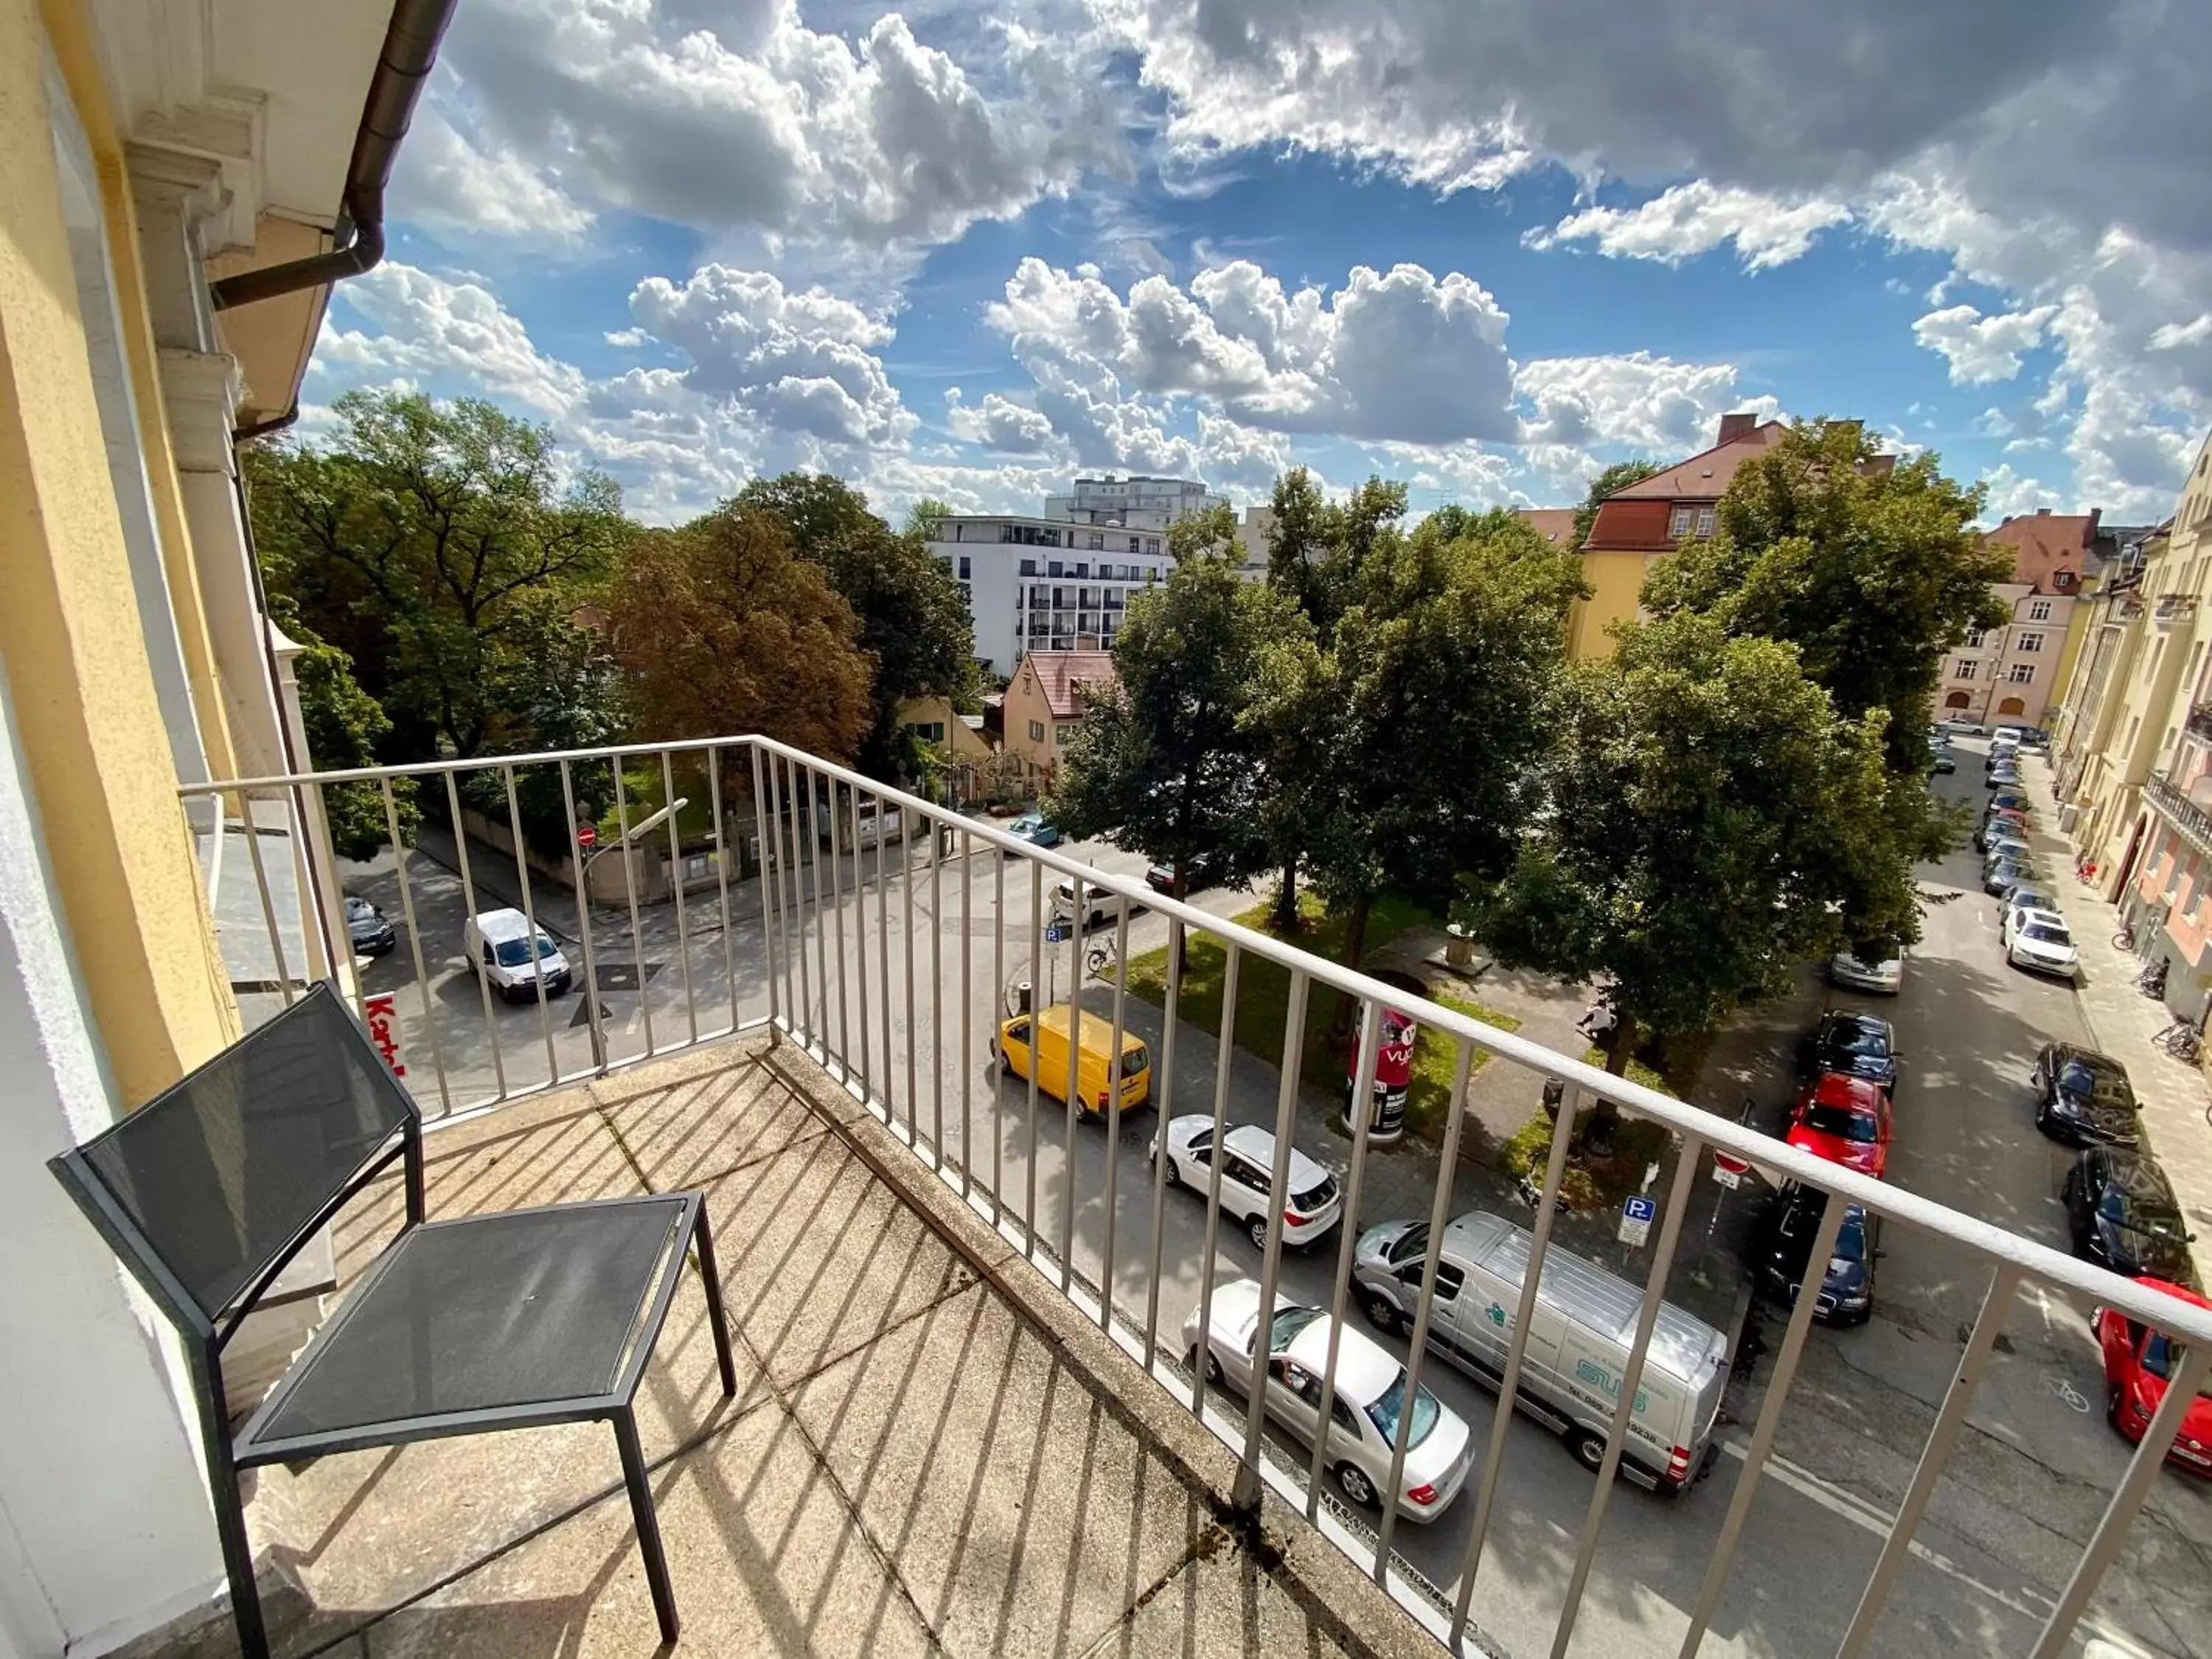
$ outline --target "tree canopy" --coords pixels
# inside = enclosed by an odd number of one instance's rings
[[[666,740],[759,732],[833,759],[848,760],[869,727],[869,663],[859,647],[854,614],[817,565],[795,556],[781,522],[738,501],[675,530],[641,532],[607,593],[608,629],[616,659],[624,672],[641,738]]]
[[[915,757],[907,751],[897,709],[910,698],[939,695],[969,705],[975,695],[976,678],[971,622],[958,582],[927,550],[924,542],[942,503],[918,502],[906,534],[896,533],[867,507],[866,496],[831,475],[793,472],[749,483],[737,496],[737,505],[778,523],[793,555],[820,568],[857,619],[858,642],[871,661],[869,721],[856,756],[862,769],[882,779],[914,772]]]
[[[572,629],[570,613],[608,574],[630,531],[612,481],[586,471],[563,482],[547,431],[475,399],[436,404],[422,395],[354,392],[336,402],[337,431],[327,442],[253,446],[246,459],[255,536],[269,586],[294,601],[301,625],[349,657],[359,683],[392,723],[380,744],[385,758],[416,761],[442,752],[465,757],[546,745],[511,691],[549,640]]]
[[[1783,989],[1795,964],[1844,942],[1833,902],[1881,848],[1866,830],[1863,804],[1883,787],[1880,719],[1844,717],[1784,643],[1731,634],[1712,617],[1686,614],[1626,629],[1613,658],[1572,664],[1561,681],[1553,736],[1534,770],[1543,803],[1501,875],[1468,877],[1461,913],[1503,961],[1578,980],[1604,976],[1620,1014],[1609,1066],[1621,1071],[1639,1030],[1680,1035],[1711,1030],[1741,1004]]]
[[[1563,661],[1566,607],[1585,591],[1577,557],[1550,544],[1509,511],[1484,514],[1473,532],[1454,538],[1425,525],[1408,536],[1382,526],[1356,560],[1342,592],[1348,601],[1326,647],[1305,635],[1278,640],[1267,654],[1250,721],[1303,763],[1270,781],[1279,796],[1278,831],[1294,842],[1324,901],[1346,914],[1346,959],[1359,961],[1368,914],[1382,893],[1395,890],[1442,906],[1461,871],[1503,872],[1528,812],[1531,763],[1546,748],[1551,690]]]
[[[1160,587],[1133,597],[1113,653],[1117,678],[1089,690],[1086,714],[1069,747],[1048,811],[1065,833],[1079,837],[1118,829],[1120,842],[1175,869],[1176,896],[1185,894],[1193,866],[1202,863],[1209,883],[1242,879],[1267,864],[1269,852],[1259,831],[1266,781],[1262,757],[1244,725],[1267,650],[1311,634],[1309,623],[1282,594],[1240,577],[1234,556],[1214,553],[1184,556]]]

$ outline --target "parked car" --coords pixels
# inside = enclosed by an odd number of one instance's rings
[[[2177,1197],[2161,1167],[2148,1154],[2097,1145],[2082,1151],[2067,1173],[2062,1189],[2075,1255],[2125,1275],[2179,1279],[2189,1277],[2191,1265],[2187,1246],[2195,1237],[2188,1231]]]
[[[1060,830],[1040,813],[1030,812],[1017,817],[1006,825],[1006,834],[1038,847],[1054,847],[1063,840]]]
[[[349,893],[344,898],[347,927],[351,947],[357,955],[378,957],[389,953],[396,947],[396,933],[391,921],[369,901]]]
[[[1806,1087],[1794,1109],[1785,1138],[1788,1144],[1877,1179],[1883,1176],[1893,1133],[1889,1096],[1880,1085],[1865,1079],[1828,1073]]]
[[[1841,987],[1895,995],[1901,988],[1903,964],[1902,955],[1869,963],[1848,951],[1839,951],[1831,957],[1828,974],[1832,982]]]
[[[1984,812],[2009,808],[2015,808],[2032,816],[2034,805],[2027,796],[2015,789],[2000,789],[1984,803]]]
[[[2016,769],[2008,766],[2002,766],[1985,772],[1984,787],[1993,790],[2015,791],[2021,784],[2021,780]]]
[[[2002,816],[1985,818],[1975,831],[1972,840],[1976,850],[1986,856],[1998,842],[2014,842],[2023,849],[2028,848],[2027,820],[2019,817]]]
[[[1817,1188],[1792,1182],[1784,1184],[1774,1195],[1764,1217],[1760,1238],[1759,1269],[1762,1293],[1787,1305],[1794,1304],[1810,1267],[1810,1255],[1829,1196]],[[1848,1205],[1820,1281],[1815,1317],[1840,1323],[1863,1323],[1870,1318],[1879,1249],[1880,1218],[1869,1216],[1860,1205]]]
[[[2078,968],[2078,952],[2063,917],[2047,910],[2021,906],[2016,902],[2008,905],[2002,938],[2010,965],[2071,979]]]
[[[1034,1063],[1038,1090],[1065,1104],[1067,1098],[1069,1005],[1057,1002],[1031,1015],[1020,1014],[1001,1024],[994,1045],[1003,1073],[1029,1079]],[[1079,1109],[1095,1117],[1108,1113],[1110,1101],[1109,1058],[1112,1053],[1112,1022],[1103,1014],[1084,1012],[1077,1027],[1076,1081]],[[1142,1040],[1125,1030],[1122,1036],[1121,1072],[1121,1109],[1127,1110],[1145,1104],[1150,1097],[1149,1054]]]
[[[2128,1441],[2139,1443],[2163,1399],[2167,1380],[2178,1356],[2178,1349],[2162,1332],[2134,1321],[2116,1310],[2099,1308],[2092,1320],[2104,1361],[2108,1422]],[[2169,1462],[2195,1474],[2212,1474],[2212,1401],[2201,1395],[2188,1404],[2179,1432],[2166,1455]],[[2198,1308],[2212,1309],[2212,1302],[2182,1285],[2154,1278],[2139,1278],[2136,1282],[2163,1291]]]
[[[1410,1378],[1404,1365],[1362,1332],[1347,1326],[1336,1332],[1337,1352],[1330,1423],[1324,1440],[1319,1421],[1333,1321],[1323,1309],[1279,1302],[1269,1322],[1263,1404],[1266,1413],[1306,1446],[1325,1440],[1322,1459],[1344,1496],[1360,1509],[1377,1508],[1389,1478],[1401,1413],[1407,1411]],[[1465,1483],[1472,1456],[1472,1435],[1467,1423],[1424,1387],[1412,1392],[1407,1449],[1396,1501],[1398,1514],[1415,1522],[1429,1522],[1447,1509]],[[1208,1379],[1251,1395],[1261,1287],[1247,1279],[1217,1286],[1212,1295],[1208,1328],[1201,1329],[1196,1304],[1182,1323],[1186,1352],[1194,1365],[1201,1354]]]
[[[1220,1206],[1226,1214],[1243,1223],[1255,1245],[1264,1249],[1273,1206],[1270,1201],[1276,1146],[1273,1133],[1255,1126],[1237,1124],[1226,1130],[1220,1149]],[[1304,1245],[1321,1238],[1341,1220],[1344,1200],[1337,1182],[1327,1170],[1294,1147],[1290,1150],[1289,1194],[1282,1209],[1285,1244]],[[1166,1183],[1188,1187],[1204,1195],[1208,1190],[1214,1153],[1212,1120],[1203,1114],[1170,1118],[1153,1137],[1147,1154],[1153,1158],[1166,1158]]]
[[[1120,912],[1121,897],[1086,881],[1084,896],[1084,913],[1080,931],[1085,933],[1115,922]],[[1050,918],[1055,924],[1073,921],[1075,908],[1074,878],[1062,878],[1054,884],[1049,903]]]
[[[1893,1030],[1887,1022],[1875,1015],[1845,1010],[1831,1010],[1825,1013],[1816,1029],[1805,1039],[1801,1058],[1802,1073],[1810,1079],[1829,1073],[1868,1079],[1887,1091],[1893,1091],[1897,1077],[1897,1057]]]
[[[1957,769],[1955,760],[1948,748],[1939,748],[1933,750],[1931,756],[1931,768],[1933,772],[1939,775],[1954,775]]]
[[[562,952],[542,927],[535,931],[533,952],[532,931],[522,911],[502,908],[471,916],[465,926],[465,947],[474,971],[504,998],[511,1002],[536,999],[539,981],[548,996],[563,992],[571,982],[571,969]]]
[[[2011,894],[1999,909],[1996,925],[2001,938],[2010,917],[2015,911],[2029,909],[2038,910],[2063,919],[2055,894],[2045,889],[2031,884],[2023,884],[2014,888]]]
[[[1995,825],[1984,836],[1983,854],[1985,866],[2002,858],[2016,862],[2025,862],[2033,858],[2033,848],[2027,841],[2020,836],[2006,833]]]
[[[1188,891],[1194,895],[1218,884],[1208,860],[1194,860],[1188,867]],[[1173,865],[1155,863],[1148,866],[1145,877],[1147,884],[1154,890],[1164,896],[1172,896],[1175,872]]]
[[[2040,1050],[2029,1081],[2035,1092],[2034,1119],[2037,1128],[2053,1138],[2081,1146],[2099,1143],[2133,1147],[2139,1139],[2136,1101],[2124,1066],[2108,1056],[2069,1043],[2051,1042]]]
[[[1586,1468],[1598,1468],[1642,1309],[1642,1289],[1564,1249],[1555,1239],[1546,1254],[1514,1406],[1564,1437]],[[1660,1303],[1620,1466],[1621,1474],[1663,1493],[1678,1493],[1707,1473],[1718,1450],[1711,1436],[1728,1375],[1726,1337],[1672,1302]],[[1437,1353],[1485,1385],[1496,1388],[1504,1370],[1532,1244],[1530,1232],[1500,1216],[1476,1210],[1449,1222],[1440,1243],[1428,1343]],[[1368,1228],[1355,1243],[1354,1283],[1363,1309],[1378,1326],[1400,1334],[1411,1329],[1431,1232],[1427,1221],[1398,1220]]]
[[[2033,863],[2002,857],[1986,865],[1982,877],[1984,892],[2009,902],[2013,894],[2022,888],[2035,885],[2042,873]]]

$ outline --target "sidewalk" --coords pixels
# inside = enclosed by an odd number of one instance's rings
[[[2054,884],[2062,895],[2081,966],[2076,994],[2099,1048],[2124,1066],[2140,1105],[2144,1140],[2168,1176],[2193,1233],[2212,1240],[2212,1114],[2205,1075],[2198,1067],[2169,1055],[2150,1039],[2169,1022],[2164,1006],[2144,997],[2133,983],[2141,964],[2112,943],[2120,922],[2119,911],[2071,875],[2077,850],[2055,830],[2057,809],[2048,758],[2037,754],[2021,773],[2039,819],[2030,842],[2051,865]]]

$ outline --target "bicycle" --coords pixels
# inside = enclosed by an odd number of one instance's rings
[[[2202,1052],[2202,1036],[2194,1025],[2186,1020],[2179,1020],[2155,1033],[2153,1040],[2168,1054],[2178,1059],[2192,1063],[2198,1060]]]
[[[1108,981],[1113,976],[1109,971],[1115,964],[1113,949],[1110,945],[1099,944],[1090,946],[1085,957],[1085,971],[1090,977]]]
[[[2125,953],[2133,953],[2136,948],[2136,940],[2130,929],[2124,926],[2112,936],[2111,943],[2117,949]]]

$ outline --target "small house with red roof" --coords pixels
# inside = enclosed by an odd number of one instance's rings
[[[1035,788],[1048,788],[1085,708],[1085,687],[1115,680],[1115,673],[1111,652],[1094,651],[1030,652],[1024,655],[1009,683],[1003,702],[1004,751],[1023,762],[1023,782]]]

